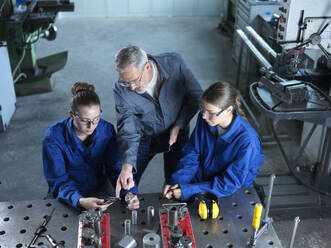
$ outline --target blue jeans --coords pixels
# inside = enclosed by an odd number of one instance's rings
[[[189,138],[189,126],[184,129],[179,131],[178,137],[176,142],[170,147],[170,151],[168,151],[168,144],[170,136],[170,129],[164,132],[161,137],[160,135],[144,137],[141,141],[138,148],[137,163],[136,167],[137,171],[134,177],[136,185],[138,185],[141,178],[145,169],[147,168],[148,164],[157,153],[163,152],[164,166],[164,170],[165,180],[169,179],[172,173],[176,171],[178,161],[184,155],[182,149],[187,142]],[[155,146],[160,146],[164,148],[163,151],[151,151],[155,150]]]

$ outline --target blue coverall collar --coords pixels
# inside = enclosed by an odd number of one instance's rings
[[[237,111],[235,109],[234,119],[231,124],[227,131],[222,135],[218,138],[220,138],[227,142],[227,143],[231,143],[236,136],[235,134],[238,132],[238,125],[240,125],[240,121],[239,119],[241,118]],[[216,131],[216,126],[215,129]]]

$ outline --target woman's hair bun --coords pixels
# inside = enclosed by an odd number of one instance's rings
[[[90,91],[94,92],[95,90],[95,89],[94,85],[90,84],[86,82],[75,82],[77,83],[73,84],[71,91],[73,96],[77,94],[78,92],[83,91]]]

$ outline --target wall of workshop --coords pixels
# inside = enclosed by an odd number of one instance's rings
[[[59,14],[59,18],[81,18],[98,17],[102,18],[109,17],[159,17],[166,16],[164,17],[183,16],[217,16],[221,15],[223,8],[224,0],[91,0],[70,0],[75,3],[75,12],[63,12]]]

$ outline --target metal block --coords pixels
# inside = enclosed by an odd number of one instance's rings
[[[137,246],[137,244],[135,240],[132,236],[126,235],[117,243],[116,247],[121,248],[133,248]]]

